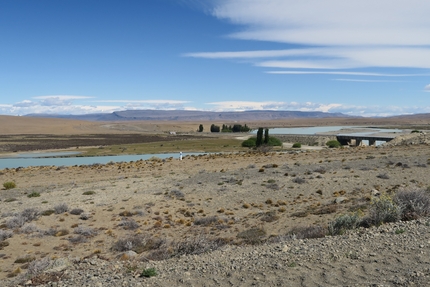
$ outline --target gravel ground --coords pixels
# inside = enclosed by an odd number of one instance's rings
[[[428,218],[418,220],[384,225],[377,228],[355,230],[341,236],[299,240],[292,239],[278,243],[244,247],[230,247],[197,256],[185,256],[164,261],[151,262],[133,261],[108,261],[95,257],[79,260],[72,259],[51,261],[52,266],[42,275],[31,280],[22,278],[4,281],[5,286],[18,286],[18,281],[23,286],[36,286],[38,281],[61,278],[60,282],[48,282],[38,286],[427,286],[430,282],[430,222]],[[139,276],[143,269],[155,268],[157,275],[149,278]]]

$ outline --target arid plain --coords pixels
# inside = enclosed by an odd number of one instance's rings
[[[161,160],[155,157],[151,160],[68,167],[34,167],[0,170],[0,183],[15,182],[16,188],[0,190],[1,229],[0,278],[12,286],[18,282],[32,286],[58,280],[80,283],[69,269],[77,268],[86,260],[104,261],[114,265],[120,277],[105,286],[167,286],[276,286],[283,275],[291,286],[370,286],[382,282],[380,286],[410,286],[429,282],[430,229],[421,218],[422,236],[417,235],[420,249],[404,251],[405,247],[394,245],[401,251],[397,257],[382,253],[370,246],[362,254],[348,255],[341,250],[340,259],[330,261],[331,274],[328,279],[323,267],[310,260],[302,264],[291,248],[284,246],[298,244],[301,239],[295,238],[304,228],[317,227],[324,233],[329,222],[342,214],[355,213],[365,217],[374,196],[391,195],[402,189],[426,189],[430,186],[429,167],[430,156],[429,137],[424,133],[404,137],[382,147],[369,147],[294,149],[285,147],[264,152],[249,151],[240,147],[242,135],[197,133],[198,122],[93,122],[0,116],[1,151],[3,156],[24,150],[30,139],[39,136],[38,146],[33,144],[31,150],[76,150],[99,149],[100,142],[91,142],[91,135],[105,135],[105,150],[110,144],[127,147],[123,152],[131,153],[141,145],[165,152],[177,152],[183,148],[199,152],[220,152],[224,153]],[[281,246],[288,258],[283,274],[270,264],[260,267],[266,271],[259,275],[251,269],[235,269],[226,274],[206,273],[198,269],[187,268],[178,274],[162,265],[178,264],[176,269],[203,264],[200,260],[223,260],[262,246]],[[303,119],[246,123],[251,127],[282,127],[328,125],[384,126],[426,130],[430,122],[430,116],[396,119]],[[47,275],[36,271],[34,262],[57,262],[63,258],[67,262]],[[159,274],[150,279],[136,276],[143,268],[155,267]],[[198,246],[199,242],[210,247],[200,256],[198,250],[187,249],[191,245]],[[108,142],[106,138],[132,138],[137,142]],[[401,244],[405,235],[383,231]],[[313,247],[320,245],[319,241],[336,237],[328,236],[322,239],[307,239]],[[209,143],[222,140],[229,142],[218,149]],[[371,270],[364,267],[376,260],[380,266]],[[345,272],[345,263],[355,267],[355,271]],[[372,231],[376,234],[388,227],[382,226]],[[202,123],[207,131],[211,123]],[[303,281],[309,271],[314,274]],[[71,146],[63,145],[70,140]]]

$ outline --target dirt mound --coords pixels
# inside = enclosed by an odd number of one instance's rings
[[[430,143],[430,133],[418,132],[420,133],[414,133],[403,135],[401,135],[386,143],[381,146],[387,147],[390,146],[396,146],[415,145],[424,144],[429,145]]]

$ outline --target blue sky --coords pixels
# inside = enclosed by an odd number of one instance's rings
[[[1,0],[0,8],[0,115],[23,115],[32,113],[81,114],[133,109],[169,109],[231,111],[262,109],[337,112],[361,116],[382,116],[430,112],[430,2],[419,0],[350,0],[204,0]]]

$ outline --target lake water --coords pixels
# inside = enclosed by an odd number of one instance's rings
[[[134,155],[107,156],[89,157],[80,157],[58,158],[43,158],[37,157],[38,153],[26,153],[19,155],[22,157],[16,157],[0,158],[0,169],[36,166],[69,166],[80,165],[103,164],[110,162],[127,162],[141,160],[146,160],[152,157],[157,157],[163,159],[169,158],[171,157],[179,159],[179,153],[154,154]],[[58,156],[58,153],[41,153],[38,155],[47,156]],[[199,155],[203,153],[183,153],[184,157],[188,155]]]
[[[154,154],[134,155],[111,156],[89,157],[79,157],[53,158],[54,157],[75,155],[80,153],[78,152],[55,152],[51,153],[29,153],[15,154],[9,157],[0,158],[0,169],[9,168],[13,168],[33,166],[67,166],[80,165],[103,164],[110,162],[127,162],[141,160],[146,160],[154,156],[163,159],[171,157],[175,158],[179,158],[179,153]],[[348,134],[358,135],[358,133],[365,135],[369,135],[373,133],[383,132],[398,133],[402,132],[401,130],[393,129],[385,129],[350,126],[321,126],[319,127],[289,128],[274,128],[269,131],[270,134],[285,134],[308,135],[312,135],[324,133],[337,134],[346,134],[341,132],[344,130],[348,130]],[[202,153],[184,153],[183,156],[190,155],[199,155]],[[357,133],[351,132],[351,130],[357,130]],[[257,131],[253,131],[252,134],[256,134]],[[383,142],[376,142],[379,144]]]
[[[282,134],[305,135],[314,135],[324,133],[342,134],[342,130],[357,130],[357,132],[361,132],[364,128],[366,130],[365,134],[370,134],[380,132],[400,133],[403,130],[395,129],[387,129],[366,127],[348,126],[320,126],[316,127],[311,127],[289,128],[275,128],[269,129],[269,134]],[[254,130],[251,134],[256,134],[258,130]],[[357,134],[353,132],[351,132],[347,134]]]

